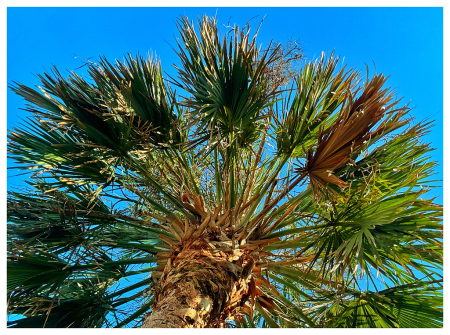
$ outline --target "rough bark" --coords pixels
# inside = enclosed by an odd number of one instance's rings
[[[178,253],[174,252],[167,262],[160,280],[155,290],[154,301],[151,314],[146,317],[143,323],[143,328],[186,328],[225,327],[226,319],[232,317],[243,306],[248,296],[249,271],[245,271],[249,265],[253,266],[254,262],[248,254],[240,250],[233,250],[223,251],[211,248],[203,239],[198,239],[192,242],[185,243],[182,250]]]

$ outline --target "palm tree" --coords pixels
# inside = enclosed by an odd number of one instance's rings
[[[289,58],[276,44],[261,51],[247,24],[243,30],[235,27],[223,36],[219,35],[216,18],[203,17],[198,21],[198,32],[185,16],[177,21],[179,34],[177,54],[181,62],[177,78],[164,78],[159,61],[149,58],[126,56],[124,61],[89,63],[87,79],[73,72],[66,78],[56,69],[39,76],[42,84],[36,90],[16,82],[10,87],[29,103],[25,109],[32,114],[20,127],[9,132],[9,153],[17,168],[32,173],[27,190],[8,192],[8,313],[25,316],[8,323],[14,327],[442,327],[442,207],[426,197],[436,163],[429,160],[430,147],[419,139],[430,130],[430,122],[411,123],[408,106],[401,106],[393,91],[384,86],[387,79],[382,73],[364,79],[356,69],[338,68],[339,59],[332,54],[304,64],[286,86],[287,72],[279,65]],[[180,95],[170,87],[179,87]]]

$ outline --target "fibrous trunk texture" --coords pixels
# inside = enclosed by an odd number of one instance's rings
[[[228,319],[238,312],[248,298],[248,292],[249,274],[254,263],[251,257],[246,253],[239,250],[225,252],[210,248],[207,242],[201,239],[185,244],[182,250],[173,253],[169,258],[154,294],[154,301],[151,314],[146,317],[143,323],[143,328],[187,328],[224,327]]]

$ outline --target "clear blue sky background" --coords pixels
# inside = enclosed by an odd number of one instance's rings
[[[431,118],[436,120],[436,126],[426,139],[436,150],[432,157],[440,163],[437,178],[442,180],[443,135],[443,8],[132,8],[8,8],[7,17],[7,82],[18,81],[31,86],[39,84],[36,74],[55,65],[61,70],[74,70],[83,64],[78,57],[86,58],[104,55],[110,60],[121,58],[123,54],[146,54],[149,50],[161,57],[163,69],[172,75],[176,74],[171,64],[178,62],[176,56],[170,45],[175,46],[174,36],[176,32],[175,19],[183,13],[193,20],[200,14],[217,15],[220,23],[244,25],[249,19],[257,15],[253,26],[265,16],[258,41],[266,46],[271,39],[282,42],[291,37],[301,40],[307,59],[314,59],[323,51],[330,52],[335,50],[336,54],[342,56],[350,67],[357,67],[364,71],[367,63],[373,74],[375,62],[377,72],[392,76],[387,83],[416,108],[411,113],[418,119]],[[7,122],[8,130],[17,125],[26,114],[18,108],[24,107],[24,101],[9,90],[7,96]],[[19,177],[8,177],[8,190],[22,184]],[[442,188],[432,191],[438,202],[442,204]],[[82,74],[87,72],[84,67],[76,71]],[[17,174],[9,170],[9,175]]]

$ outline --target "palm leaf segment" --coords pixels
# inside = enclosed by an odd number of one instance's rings
[[[23,319],[9,322],[13,327],[116,327],[140,325],[160,291],[159,282],[168,280],[172,263],[190,245],[234,263],[233,273],[241,285],[218,317],[226,324],[243,327],[442,327],[442,243],[441,206],[423,198],[435,165],[427,156],[431,149],[419,141],[431,125],[422,123],[407,127],[407,106],[400,107],[380,74],[360,86],[361,75],[353,70],[337,70],[338,59],[332,55],[304,65],[287,91],[270,82],[267,70],[277,59],[276,47],[260,51],[247,26],[243,31],[236,27],[221,39],[215,19],[205,17],[199,20],[199,35],[184,16],[179,22],[179,76],[175,83],[187,94],[181,102],[163,79],[160,66],[154,60],[128,56],[125,62],[110,63],[105,59],[89,66],[89,80],[73,73],[66,79],[55,69],[41,77],[42,85],[36,90],[17,83],[11,88],[29,102],[27,109],[32,115],[23,126],[9,133],[9,152],[19,169],[32,170],[29,192],[10,192],[8,202],[8,312],[23,315]]]

